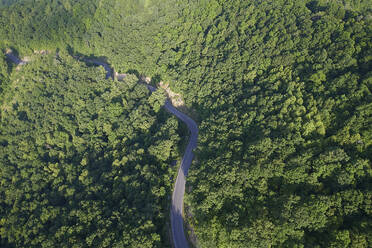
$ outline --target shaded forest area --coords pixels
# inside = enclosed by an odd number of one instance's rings
[[[181,92],[187,105],[199,114],[200,128],[197,162],[191,166],[187,187],[193,190],[187,194],[186,204],[190,207],[192,219],[188,220],[194,228],[201,247],[370,247],[372,242],[372,193],[371,189],[372,133],[372,17],[370,0],[316,1],[272,0],[261,1],[215,0],[189,1],[169,0],[137,1],[111,0],[91,1],[30,1],[0,9],[0,48],[12,47],[24,57],[36,50],[64,50],[68,45],[79,53],[105,57],[120,72],[135,71],[139,74],[159,77],[169,83],[174,91]],[[37,144],[48,137],[33,131],[34,140],[27,140],[29,130],[22,123],[32,113],[53,123],[70,123],[69,115],[56,114],[49,117],[38,109],[24,110],[8,103],[35,83],[20,83],[29,80],[50,81],[50,88],[57,87],[55,91],[40,90],[47,100],[55,94],[61,94],[56,85],[66,79],[71,58],[61,64],[27,65],[25,69],[33,77],[22,79],[1,53],[0,62],[3,106],[12,106],[9,113],[2,108],[2,138],[1,169],[2,195],[1,212],[0,237],[21,248],[25,239],[21,236],[20,216],[31,216],[30,211],[18,216],[19,204],[29,201],[4,197],[6,187],[13,187],[10,192],[30,182],[27,170],[43,171],[44,164],[27,162],[32,160],[21,148],[22,142],[27,141],[26,147],[36,147],[33,157],[45,158]],[[128,102],[139,100],[146,110],[140,121],[113,115],[107,122],[117,122],[117,118],[124,118],[126,128],[137,123],[148,123],[138,136],[138,149],[143,148],[143,154],[131,153],[132,146],[113,138],[109,139],[103,131],[94,135],[87,131],[85,138],[92,141],[90,150],[75,150],[76,161],[85,156],[96,156],[95,139],[129,149],[114,154],[111,158],[120,158],[121,154],[132,154],[130,161],[139,165],[136,173],[119,170],[110,174],[120,173],[138,176],[151,158],[162,170],[152,169],[157,182],[148,186],[167,185],[163,196],[153,195],[150,202],[161,208],[155,213],[150,211],[148,216],[166,215],[163,201],[170,190],[169,182],[158,178],[167,175],[167,162],[151,148],[153,135],[145,130],[165,122],[170,117],[152,109],[148,94],[144,92],[142,98],[133,93],[125,95]],[[107,244],[126,242],[134,247],[142,237],[147,237],[150,247],[163,245],[157,222],[153,222],[154,228],[145,229],[125,218],[129,216],[142,221],[141,212],[134,216],[120,212],[124,233],[133,227],[135,234],[122,237],[108,224],[107,233],[98,235],[93,227],[84,230],[87,237],[96,233],[99,247],[103,247],[104,237],[111,237]],[[166,131],[158,146],[175,152],[177,122],[172,120],[175,138],[169,138]],[[112,209],[107,204],[117,196],[107,193],[95,213],[105,222],[109,219],[101,209]],[[47,232],[50,222],[33,230],[41,240],[60,242],[60,239],[39,235]],[[82,82],[96,73],[79,64],[83,71],[75,81]],[[73,163],[65,157],[66,168],[80,172],[82,165]],[[70,225],[67,209],[60,221],[65,221],[51,230]],[[10,162],[8,154],[10,147],[19,154]],[[11,176],[16,172],[26,175],[14,183]],[[93,90],[89,83],[82,83],[80,92]],[[65,244],[72,244],[79,231],[73,232]],[[127,116],[137,115],[136,109],[128,106]],[[114,132],[117,138],[126,133],[119,129]],[[109,83],[102,79],[94,85],[101,86]],[[118,188],[121,199],[129,194]],[[123,97],[127,89],[121,89],[117,99]],[[69,139],[58,138],[60,147]],[[48,9],[52,12],[44,17],[39,14]],[[95,168],[96,164],[88,160],[88,168]],[[55,199],[49,195],[57,192],[51,191],[43,199]],[[115,181],[106,179],[104,188]],[[86,198],[87,204],[96,204],[91,198]],[[72,209],[85,209],[81,206],[68,206]],[[75,92],[74,99],[85,97]],[[97,112],[106,105],[96,105]],[[134,197],[126,201],[130,207]],[[18,102],[29,102],[32,97]],[[86,114],[84,109],[77,116]],[[114,146],[107,149],[114,153]],[[69,182],[74,190],[76,184]],[[116,160],[107,160],[108,165]]]
[[[169,165],[173,160],[178,158],[177,148],[179,140],[178,121],[159,107],[166,98],[150,94],[145,85],[137,84],[138,78],[133,75],[128,76],[123,83],[105,79],[105,70],[87,66],[60,52],[58,57],[51,55],[40,55],[11,76],[12,90],[7,93],[1,108],[0,165],[0,225],[1,247],[162,247],[169,246],[166,223],[173,172]]]

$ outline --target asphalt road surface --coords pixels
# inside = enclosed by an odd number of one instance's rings
[[[108,64],[97,59],[83,59],[85,62],[93,64],[100,66],[103,66],[106,71],[106,79],[111,78],[109,77],[113,78],[114,74],[113,76],[113,71],[111,67]]]
[[[186,177],[193,158],[193,149],[197,147],[198,128],[196,123],[188,116],[178,110],[167,100],[165,103],[164,108],[186,124],[190,132],[190,139],[183,157],[181,163],[178,173],[173,192],[172,196],[171,217],[171,227],[173,243],[175,248],[188,248],[188,243],[185,236],[183,222],[183,202],[185,190]],[[148,85],[149,90],[153,92],[157,89],[152,86]]]
[[[183,214],[183,202],[185,190],[186,177],[193,158],[193,149],[197,147],[198,128],[196,123],[191,118],[179,111],[167,100],[165,104],[165,108],[174,115],[186,124],[190,132],[190,139],[181,162],[172,196],[171,221],[171,227],[172,231],[173,241],[175,248],[187,248],[188,246],[184,233],[182,212]]]
[[[11,61],[17,65],[25,65],[27,62],[20,59],[12,53],[10,52],[11,53],[6,53],[7,58],[11,60]]]
[[[171,227],[173,243],[175,248],[188,248],[188,243],[185,236],[183,222],[183,202],[185,190],[186,177],[193,158],[193,149],[197,147],[198,128],[196,123],[188,116],[178,110],[173,106],[169,100],[166,100],[164,107],[169,112],[175,116],[186,124],[190,132],[190,139],[180,165],[172,196],[171,217]],[[87,62],[102,66],[104,67],[107,72],[106,78],[109,78],[112,73],[111,67],[107,64],[103,62],[96,60],[87,60]],[[21,60],[12,53],[9,53],[5,55],[17,65],[23,65],[27,63]],[[147,87],[151,92],[156,91],[156,88],[148,84]]]

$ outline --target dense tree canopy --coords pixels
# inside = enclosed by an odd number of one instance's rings
[[[97,6],[98,0],[85,1],[83,0],[52,0],[48,1],[30,0],[25,0],[21,1],[17,1],[8,8],[0,8],[0,35],[1,39],[0,44],[3,43],[8,46],[15,47],[25,53],[31,49],[48,49],[60,46],[65,46],[66,42],[72,42],[75,40],[81,40],[83,35],[89,27],[92,18],[95,12]]]
[[[201,113],[200,138],[198,161],[191,170],[189,180],[192,187],[188,200],[192,210],[196,233],[202,247],[367,247],[371,245],[371,204],[372,118],[371,29],[370,20],[365,14],[347,10],[342,6],[324,2],[274,1],[245,1],[238,4],[218,4],[216,19],[205,29],[209,31],[200,42],[196,38],[191,41],[198,57],[183,56],[177,63],[174,75],[177,79],[175,86],[185,92],[188,100]]]
[[[61,52],[58,57],[50,55],[40,56],[12,76],[12,90],[7,93],[1,109],[0,164],[0,237],[16,247],[163,247],[168,245],[167,232],[165,222],[171,185],[169,164],[177,156],[176,149],[179,138],[177,120],[163,111],[155,110],[151,107],[152,97],[146,87],[137,83],[137,76],[128,76],[124,82],[105,80],[105,71],[87,67]]]
[[[218,0],[183,1],[177,0],[96,0],[89,1],[65,0],[60,1],[21,1],[0,9],[0,69],[0,78],[2,89],[1,177],[0,236],[7,244],[35,246],[42,243],[47,247],[59,241],[66,246],[136,246],[141,239],[148,246],[166,246],[163,225],[170,185],[168,163],[176,157],[177,121],[159,109],[165,98],[161,92],[151,96],[143,86],[135,84],[136,78],[129,77],[125,85],[105,80],[104,73],[75,62],[65,51],[68,46],[76,53],[104,57],[116,70],[160,78],[169,83],[172,90],[182,93],[187,105],[198,114],[200,133],[196,159],[190,170],[186,203],[190,208],[190,222],[202,247],[371,247],[372,230],[372,178],[372,25],[370,0],[303,0],[230,1]],[[4,52],[9,46],[24,56],[33,54],[35,50],[50,49],[52,55],[40,58],[18,71],[5,58]],[[53,58],[56,49],[61,51],[61,57]]]

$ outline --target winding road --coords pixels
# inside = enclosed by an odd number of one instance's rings
[[[172,235],[173,243],[175,248],[188,248],[188,243],[184,232],[183,219],[182,215],[183,211],[183,202],[185,190],[186,177],[193,158],[193,149],[197,147],[198,130],[197,123],[188,116],[178,110],[173,106],[169,100],[166,100],[164,107],[167,111],[171,113],[186,124],[191,134],[190,138],[180,165],[172,196],[171,217],[171,223]],[[148,89],[153,92],[157,89],[151,85],[147,85]]]
[[[186,177],[193,158],[193,149],[197,147],[198,129],[197,124],[191,118],[174,107],[168,99],[167,99],[164,105],[165,109],[186,124],[190,132],[190,138],[180,165],[172,196],[171,215],[171,227],[173,244],[175,248],[189,248],[188,243],[184,233],[183,216],[183,202],[185,190]],[[113,77],[113,71],[108,64],[98,60],[91,59],[85,61],[93,64],[104,67],[107,73],[106,78]],[[20,59],[12,53],[7,53],[6,56],[14,63],[18,65],[25,65],[27,62]],[[152,93],[158,89],[150,85],[146,84],[147,87]]]
[[[186,238],[184,232],[182,212],[183,214],[183,202],[185,190],[186,177],[193,158],[193,149],[197,147],[198,128],[196,123],[188,116],[179,111],[167,100],[165,104],[165,108],[174,115],[181,120],[186,124],[191,134],[190,138],[180,165],[172,196],[171,221],[172,237],[175,248],[187,248],[188,246]]]

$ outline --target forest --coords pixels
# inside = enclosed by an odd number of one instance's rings
[[[144,85],[137,84],[138,78],[134,75],[130,75],[122,82],[105,79],[105,72],[78,62],[68,55],[60,52],[58,56],[48,55],[40,55],[32,62],[11,75],[12,91],[5,95],[1,113],[1,142],[0,223],[1,247],[39,247],[163,247],[168,245],[166,222],[169,195],[171,191],[171,179],[174,173],[169,165],[177,156],[179,137],[177,120],[159,108],[161,97],[151,95]]]
[[[186,184],[186,221],[192,228],[197,240],[197,247],[243,248],[248,247],[372,247],[372,4],[371,0],[304,0],[260,0],[256,1],[192,0],[56,0],[48,1],[24,0],[0,4],[0,101],[1,105],[0,150],[0,247],[139,247],[170,247],[167,227],[168,209],[175,171],[170,164],[182,154],[182,140],[188,139],[186,132],[176,119],[160,108],[165,96],[151,96],[144,86],[136,84],[139,75],[145,75],[167,82],[174,91],[182,94],[187,107],[195,112],[199,128],[199,142]],[[105,80],[103,68],[90,67],[73,59],[71,49],[76,53],[105,58],[119,73],[134,73],[124,82]],[[18,70],[5,56],[9,47],[21,57],[30,56],[32,61]],[[38,54],[46,49],[49,54]]]

